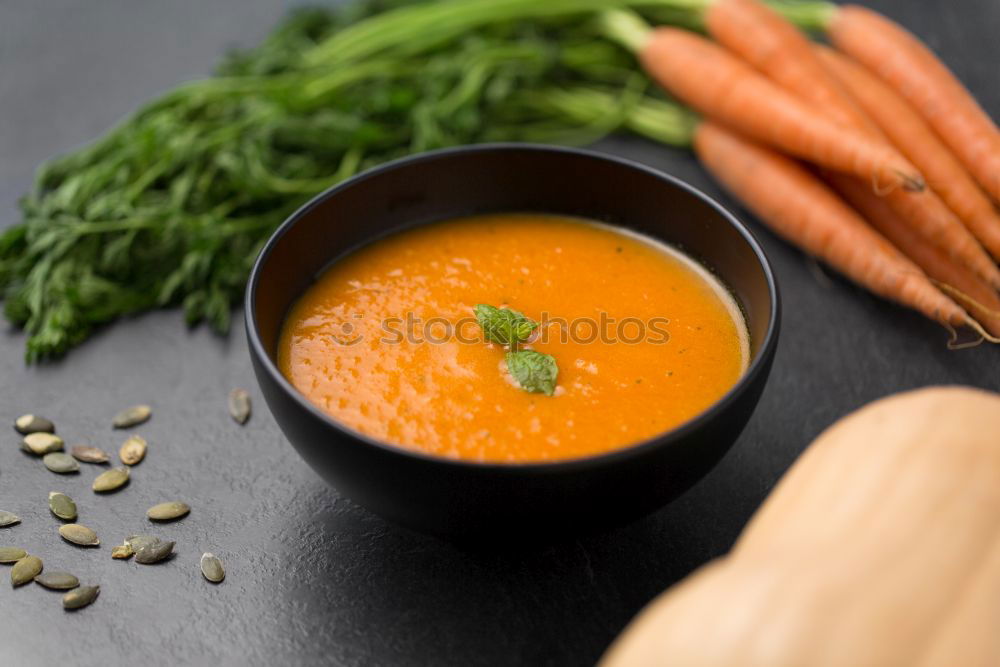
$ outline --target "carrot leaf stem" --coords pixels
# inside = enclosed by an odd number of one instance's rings
[[[838,11],[837,5],[832,2],[787,0],[766,0],[766,4],[801,29],[807,32],[821,33],[825,31]]]
[[[610,9],[600,13],[597,19],[598,27],[606,37],[618,43],[631,52],[636,54],[642,51],[652,31],[651,26],[639,14],[627,9]]]
[[[365,59],[386,49],[416,54],[439,45],[464,33],[500,21],[515,19],[538,19],[586,14],[607,8],[634,6],[666,7],[695,12],[702,10],[710,4],[710,0],[543,0],[491,0],[487,2],[469,2],[465,0],[452,0],[442,2],[418,4],[400,7],[383,13],[367,21],[360,22],[326,39],[308,54],[306,62],[314,66],[326,66]]]
[[[679,148],[687,148],[691,146],[695,129],[699,121],[698,115],[686,107],[674,102],[644,94],[623,103],[619,92],[592,86],[579,86],[571,88],[564,88],[541,91],[533,96],[535,103],[543,105],[551,112],[562,114],[582,124],[595,123],[602,117],[614,120],[614,124],[623,126],[634,133],[664,144]]]

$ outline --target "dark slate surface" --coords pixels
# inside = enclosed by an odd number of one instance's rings
[[[726,551],[747,519],[798,453],[827,423],[860,404],[895,391],[936,383],[962,383],[1000,389],[1000,351],[987,347],[950,353],[940,328],[819,271],[818,267],[754,223],[778,273],[786,307],[781,343],[769,387],[745,434],[718,468],[684,497],[653,516],[613,533],[532,551],[502,555],[471,554],[386,524],[327,488],[287,445],[257,395],[241,334],[222,341],[201,330],[188,332],[175,311],[154,314],[111,327],[60,364],[26,369],[21,360],[23,339],[16,331],[0,334],[0,416],[5,421],[31,409],[53,417],[68,440],[116,449],[123,437],[108,427],[109,417],[124,405],[146,400],[156,407],[153,421],[137,430],[150,440],[149,458],[135,469],[132,485],[112,497],[96,497],[89,489],[95,468],[73,477],[57,477],[20,452],[12,429],[0,449],[0,508],[20,514],[23,524],[0,530],[0,545],[20,545],[42,556],[50,569],[68,569],[103,588],[97,604],[76,614],[62,612],[57,594],[33,585],[13,591],[0,583],[0,663],[5,665],[98,664],[413,664],[505,665],[519,663],[572,665],[592,662],[643,603],[709,559]],[[207,71],[226,46],[256,41],[289,5],[275,0],[173,0],[47,0],[36,2],[1,1],[0,6],[0,225],[16,222],[16,202],[40,160],[90,139],[149,96]],[[1000,89],[996,85],[1000,7],[994,0],[881,0],[875,4],[917,31],[939,50],[995,116],[1000,116]],[[194,508],[187,520],[153,530],[178,542],[176,558],[151,568],[109,559],[110,546],[134,531],[149,530],[142,512],[157,501],[185,498]],[[100,550],[82,550],[62,542],[45,504],[50,489],[76,497],[83,521],[105,541]],[[623,139],[599,147],[656,166],[719,195],[688,155]],[[250,387],[259,409],[246,429],[235,426],[225,413],[225,395],[235,385]],[[202,581],[196,565],[203,550],[222,556],[230,576],[217,588]]]

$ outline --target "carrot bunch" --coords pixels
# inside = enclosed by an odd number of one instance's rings
[[[703,116],[694,136],[694,149],[705,168],[777,233],[876,294],[912,308],[953,330],[968,326],[985,339],[1000,343],[1000,213],[1000,131],[953,74],[914,36],[884,16],[856,5],[831,8],[825,31],[834,49],[816,45],[793,25],[758,0],[712,0],[702,18],[710,39],[675,27],[650,28],[636,15],[617,10],[604,15],[607,31],[636,52],[645,70],[671,93]]]

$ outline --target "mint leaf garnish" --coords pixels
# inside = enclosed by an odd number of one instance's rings
[[[537,327],[537,323],[519,312],[511,309],[503,309],[484,304],[477,304],[474,310],[479,325],[482,329],[487,340],[503,345],[515,346],[519,343],[526,341]]]
[[[482,329],[487,340],[509,347],[506,358],[508,370],[519,386],[526,391],[534,393],[543,393],[550,396],[554,393],[558,371],[558,367],[554,357],[530,349],[518,350],[518,344],[527,341],[539,324],[514,309],[503,309],[485,304],[477,304],[474,309],[478,324]]]
[[[554,393],[558,371],[557,364],[553,356],[528,349],[506,353],[506,359],[508,370],[523,390],[534,393],[543,393],[550,396]]]

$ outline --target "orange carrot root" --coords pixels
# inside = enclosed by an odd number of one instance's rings
[[[791,159],[763,146],[755,144],[712,122],[703,122],[696,131],[694,145],[701,162],[728,190],[742,201],[774,231],[807,252],[813,254],[860,285],[881,296],[917,310],[932,320],[955,327],[969,326],[970,317],[960,306],[934,287],[922,270],[873,229],[851,208],[815,176]]]
[[[912,228],[905,219],[898,216],[886,200],[873,194],[860,181],[841,174],[827,173],[825,178],[873,227],[923,270],[934,283],[951,296],[959,297],[969,305],[978,306],[978,320],[991,334],[1000,336],[1000,295],[969,269],[953,261],[946,252],[932,244]]]
[[[813,52],[813,43],[797,27],[759,0],[715,0],[705,14],[706,29],[714,39],[783,88],[811,105],[842,126],[871,131],[874,136],[880,136],[879,132],[839,83],[825,68]]]
[[[978,182],[996,202],[1000,202],[1000,130],[951,71],[917,37],[889,19],[871,10],[857,6],[845,6],[838,11],[828,27],[827,34],[836,47],[856,60],[892,87],[914,107],[961,161]]]
[[[888,145],[814,113],[808,105],[779,87],[720,47],[690,32],[672,28],[659,28],[654,31],[641,51],[640,58],[646,70],[667,89],[705,114],[755,140],[824,167],[854,174],[887,189],[899,187],[916,191],[923,190],[923,180],[917,169]]]
[[[806,36],[788,21],[757,0],[715,0],[705,17],[708,30],[718,41],[762,72],[785,90],[811,105],[816,112],[846,128],[854,129],[895,150],[879,127],[863,110],[840,82],[828,69]],[[972,234],[934,192],[927,191],[917,194],[908,193],[895,188],[885,188],[872,178],[872,188],[875,193],[886,197],[893,209],[934,242],[995,287],[1000,288],[1000,271]]]
[[[994,308],[990,308],[984,303],[976,299],[969,294],[949,284],[932,279],[932,282],[940,289],[957,302],[964,303],[971,307],[976,311],[990,317],[1000,318],[1000,310]]]
[[[965,266],[996,289],[1000,289],[1000,270],[970,232],[962,224],[954,214],[933,191],[927,190],[921,193],[907,193],[897,190],[884,195],[885,202],[914,229],[947,253],[955,262]]]
[[[910,104],[880,79],[849,58],[826,47],[817,46],[816,50],[825,67],[839,80],[867,114],[902,152],[925,176],[928,186],[961,221],[995,259],[1000,261],[1000,214],[955,156]]]

